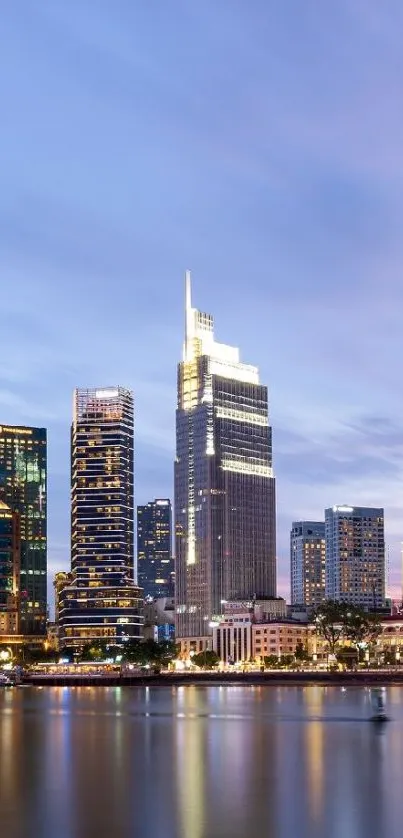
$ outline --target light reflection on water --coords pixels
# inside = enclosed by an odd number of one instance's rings
[[[100,838],[104,836],[140,838],[318,838],[394,838],[401,835],[403,816],[403,688],[387,688],[387,708],[394,721],[380,729],[368,721],[372,711],[370,690],[364,688],[310,687],[187,687],[173,688],[102,688],[98,687],[7,690],[0,691],[0,820],[2,835],[13,838]]]

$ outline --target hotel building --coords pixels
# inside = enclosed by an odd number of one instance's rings
[[[326,599],[348,602],[370,611],[381,609],[385,606],[385,552],[384,529],[384,510],[380,508],[371,508],[344,506],[335,506],[325,510],[326,536]]]

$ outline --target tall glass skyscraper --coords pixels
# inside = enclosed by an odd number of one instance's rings
[[[268,415],[268,389],[260,383],[258,368],[239,362],[239,349],[215,342],[212,317],[193,308],[191,302],[190,273],[186,273],[186,310],[184,356],[178,367],[178,391],[176,423],[175,502],[176,564],[176,637],[202,636],[211,632],[210,622],[223,611],[222,600],[265,598],[276,595],[275,483],[272,466],[272,435]]]
[[[98,389],[79,389],[75,391],[71,446],[71,553],[72,585],[61,586],[58,608],[61,644],[81,644],[104,638],[116,643],[128,637],[141,637],[143,618],[141,592],[134,583],[134,551],[133,540],[134,518],[134,415],[133,394],[122,387]]]
[[[25,635],[45,634],[46,630],[47,612],[47,451],[46,429],[42,428],[0,425],[0,499],[13,511],[18,512],[21,541],[20,598],[20,631]]]
[[[173,575],[174,571],[172,553],[172,516],[171,501],[167,499],[156,499],[147,504],[137,507],[137,562],[138,584],[144,590],[144,598],[173,597],[174,593]]]
[[[0,501],[0,640],[2,635],[20,634],[20,598],[19,594],[20,584],[20,538],[19,517],[17,512],[13,512],[4,502]]]

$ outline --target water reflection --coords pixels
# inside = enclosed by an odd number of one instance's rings
[[[302,688],[187,687],[183,688],[138,689],[92,688],[0,691],[0,822],[6,838],[100,838],[107,835],[116,838],[256,838],[266,835],[275,838],[378,838],[382,835],[400,838],[402,817],[403,715],[402,691],[396,687],[388,691],[388,705],[395,721],[380,730],[367,721],[371,711],[368,691],[362,689]]]

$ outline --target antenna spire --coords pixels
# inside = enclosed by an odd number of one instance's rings
[[[189,359],[191,352],[192,341],[194,337],[194,320],[193,311],[191,303],[191,274],[190,270],[186,270],[185,275],[185,358]]]
[[[186,314],[191,308],[191,274],[190,270],[186,270],[185,275],[185,302]]]

